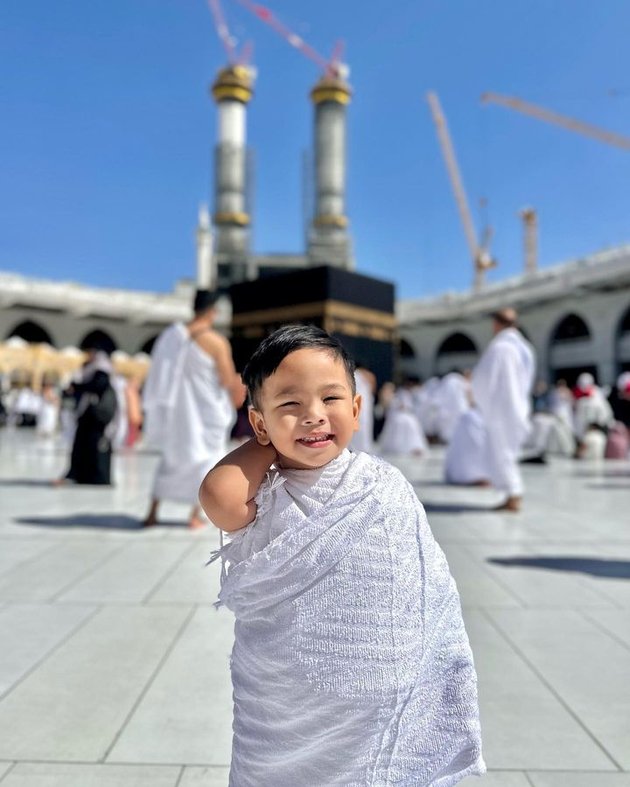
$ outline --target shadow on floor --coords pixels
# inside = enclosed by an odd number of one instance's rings
[[[565,557],[557,556],[537,557],[494,558],[488,558],[489,563],[508,567],[513,566],[537,568],[559,571],[584,573],[594,576],[619,579],[630,579],[630,561],[582,557]]]
[[[442,503],[433,503],[429,501],[421,500],[426,512],[429,513],[488,513],[490,512],[501,513],[494,511],[494,506],[484,505],[473,505],[466,503],[454,503],[450,504]]]
[[[597,484],[593,483],[584,485],[586,489],[612,489],[621,490],[627,492],[630,490],[630,486],[627,481],[624,483],[603,483]]]
[[[0,486],[19,487],[47,487],[54,488],[52,485],[51,479],[40,479],[18,478],[12,478],[6,479],[0,479]]]
[[[14,520],[17,524],[22,524],[61,528],[70,528],[77,527],[107,529],[117,529],[131,531],[145,531],[140,519],[124,514],[83,514],[79,513],[74,515],[54,517],[21,517]],[[177,521],[163,520],[153,527],[179,527],[186,528],[187,524],[183,521]]]
[[[628,469],[606,470],[602,468],[590,472],[586,470],[576,471],[571,474],[571,477],[580,478],[589,478],[593,479],[600,478],[630,478],[630,470]]]

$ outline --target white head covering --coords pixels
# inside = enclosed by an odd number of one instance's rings
[[[626,392],[630,387],[630,371],[629,371],[623,373],[618,377],[616,385],[619,392]]]
[[[576,387],[582,391],[587,391],[595,385],[595,381],[593,375],[589,373],[585,372],[580,374],[577,378]]]

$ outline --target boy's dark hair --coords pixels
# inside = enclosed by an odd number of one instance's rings
[[[314,349],[328,352],[344,364],[351,386],[352,394],[357,393],[354,375],[355,363],[339,340],[315,325],[287,325],[276,330],[262,341],[253,354],[243,371],[242,378],[247,388],[250,405],[259,408],[258,397],[264,381],[276,371],[283,359],[291,353],[300,349]]]

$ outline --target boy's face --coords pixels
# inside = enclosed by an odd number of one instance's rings
[[[347,447],[358,424],[360,396],[352,394],[351,384],[344,363],[327,351],[305,348],[293,352],[286,356],[273,374],[264,381],[259,396],[260,409],[250,408],[250,422],[260,442],[270,441],[275,448],[283,467],[298,468],[319,468],[334,459]]]

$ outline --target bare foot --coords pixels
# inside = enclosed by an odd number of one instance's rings
[[[153,514],[149,514],[141,523],[143,527],[147,527],[154,526],[158,524],[158,519],[156,518],[158,517]]]
[[[54,479],[56,480],[51,481],[51,486],[57,488],[66,485],[67,481],[68,480],[64,477],[65,478]]]
[[[199,517],[193,515],[188,522],[188,527],[193,530],[202,529],[206,527],[207,523]]]
[[[490,481],[485,479],[481,479],[483,480],[476,481],[471,484],[471,486],[477,487],[484,488],[490,487],[491,485]]]
[[[497,511],[516,512],[520,511],[522,502],[522,498],[517,496],[509,496],[503,503],[497,506],[491,510]]]

